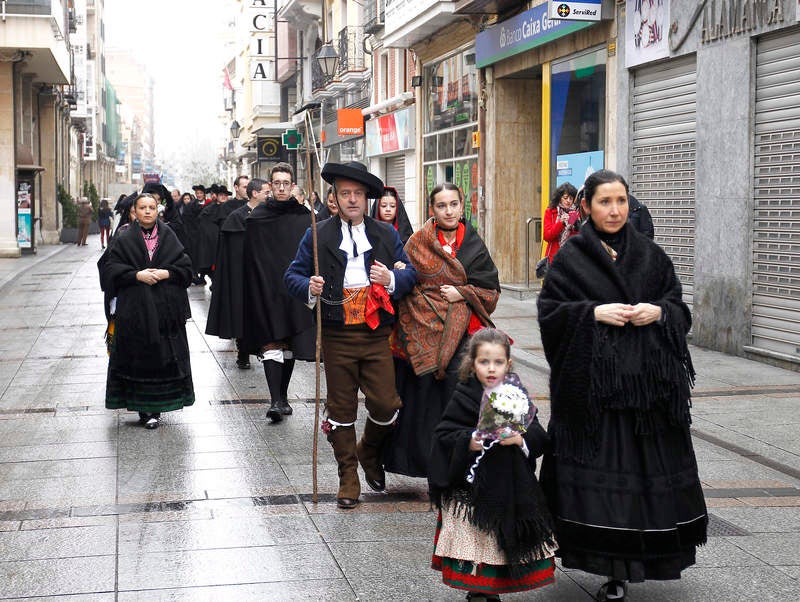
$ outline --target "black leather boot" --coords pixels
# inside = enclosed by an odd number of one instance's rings
[[[283,367],[281,363],[271,360],[263,360],[263,365],[267,384],[270,392],[271,402],[266,416],[272,421],[276,423],[282,421],[283,415],[280,392],[280,388],[282,377],[282,373]]]
[[[280,408],[283,415],[291,415],[293,411],[288,401],[288,389],[295,363],[295,359],[284,359],[281,379],[280,392]]]

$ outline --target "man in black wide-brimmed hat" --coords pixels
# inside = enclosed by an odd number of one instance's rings
[[[383,190],[383,182],[358,161],[344,164],[328,163],[322,168],[322,177],[334,187],[339,214],[317,224],[319,265],[320,275],[314,275],[312,231],[307,231],[283,279],[291,295],[311,304],[321,301],[322,333],[321,340],[327,386],[323,430],[332,446],[338,464],[339,484],[337,503],[340,508],[349,509],[357,505],[360,494],[360,484],[357,467],[361,464],[368,486],[377,491],[385,490],[385,474],[382,467],[381,450],[402,404],[394,386],[394,367],[388,339],[395,319],[391,301],[405,296],[416,283],[416,272],[405,254],[401,240],[393,227],[366,216],[368,198],[379,198]],[[357,394],[359,387],[366,397],[367,420],[361,440],[356,444]]]

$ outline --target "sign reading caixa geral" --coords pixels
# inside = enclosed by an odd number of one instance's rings
[[[594,22],[584,21],[554,20],[548,17],[548,4],[542,4],[500,23],[476,35],[476,66],[480,68],[548,43],[553,40],[591,26]]]

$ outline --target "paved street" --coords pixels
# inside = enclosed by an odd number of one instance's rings
[[[355,512],[335,508],[336,468],[328,443],[320,437],[320,503],[312,504],[311,464],[314,382],[314,365],[298,363],[290,393],[296,413],[279,426],[265,420],[267,389],[259,364],[247,372],[236,369],[233,343],[204,335],[209,289],[190,288],[193,319],[188,325],[197,403],[184,411],[165,414],[161,427],[151,432],[139,427],[136,414],[104,410],[106,355],[103,338],[105,325],[96,267],[100,240],[92,235],[88,247],[42,247],[36,256],[0,260],[0,599],[61,599],[93,602],[143,600],[458,600],[464,595],[443,585],[429,565],[435,519],[427,501],[425,481],[389,476],[389,494],[366,494]],[[675,582],[633,584],[630,600],[799,600],[800,592],[800,373],[693,347],[698,376],[693,413],[694,442],[712,521],[709,543],[699,551],[698,563]],[[494,319],[515,339],[515,367],[537,396],[545,422],[548,414],[547,373],[536,324],[535,302],[504,294]],[[556,584],[537,592],[503,596],[503,600],[590,600],[604,579],[579,572],[558,570]]]

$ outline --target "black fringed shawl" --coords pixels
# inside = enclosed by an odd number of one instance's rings
[[[649,432],[653,410],[662,411],[672,424],[690,423],[690,390],[694,382],[694,372],[686,341],[691,322],[690,310],[682,300],[682,290],[670,259],[658,245],[629,226],[623,227],[616,262],[605,250],[592,223],[587,222],[576,237],[570,238],[552,261],[538,300],[538,316],[544,350],[550,367],[551,416],[548,429],[553,439],[554,453],[585,462],[597,452],[599,415],[605,409],[627,409],[636,411],[638,433]],[[615,302],[634,304],[646,302],[661,306],[664,322],[639,327],[629,324],[617,327],[595,322],[594,310],[597,305]]]
[[[494,535],[509,565],[527,564],[547,556],[546,546],[555,547],[553,536],[553,524],[535,474],[536,458],[544,453],[549,439],[536,418],[523,436],[530,452],[527,459],[519,447],[495,445],[486,453],[477,469],[475,482],[472,486],[465,482],[469,469],[477,454],[469,450],[469,441],[478,421],[483,388],[474,376],[466,382],[459,383],[435,431],[429,463],[429,489],[432,502],[440,509],[443,503],[454,505],[456,513],[465,516],[476,528]]]
[[[186,290],[191,280],[192,272],[191,263],[176,235],[170,228],[160,225],[158,233],[158,244],[151,262],[148,255],[139,223],[133,223],[130,228],[120,234],[114,241],[101,268],[101,282],[105,291],[112,291],[117,297],[117,304],[115,313],[116,331],[125,340],[145,346],[158,342],[161,337],[177,332],[191,315]],[[136,272],[146,268],[167,269],[171,277],[152,286],[136,281]]]

